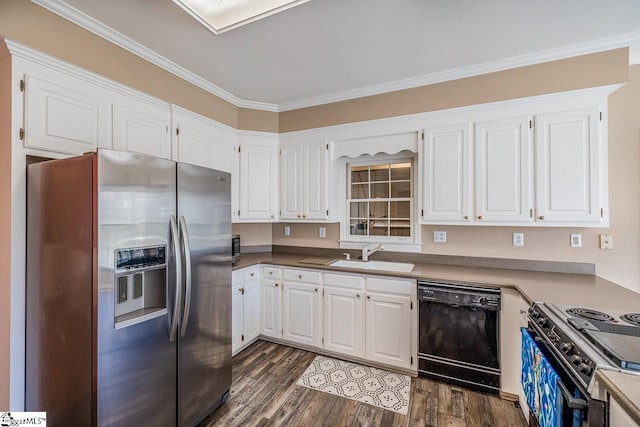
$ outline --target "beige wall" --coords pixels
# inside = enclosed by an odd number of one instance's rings
[[[29,1],[21,0],[0,0],[0,36],[19,42],[58,58],[152,95],[167,102],[175,104],[235,128],[260,131],[278,132],[278,118],[276,113],[240,109],[226,101],[207,92],[82,28]]]
[[[523,67],[399,91],[284,112],[280,113],[280,132],[285,132],[424,112],[552,93],[623,82],[627,81],[628,63],[628,49],[625,48]]]
[[[598,275],[634,290],[640,293],[640,65],[627,67],[629,82],[609,97],[609,180],[610,202],[610,229],[581,228],[547,228],[456,226],[422,226],[422,249],[423,253],[473,256],[595,263]],[[273,245],[338,247],[339,229],[338,224],[327,224],[327,239],[317,238],[319,224],[293,224],[291,237],[284,237],[283,224],[273,224]],[[599,237],[601,233],[613,234],[614,238],[614,250],[599,250]],[[525,232],[525,247],[512,247],[512,232]],[[583,248],[571,248],[569,243],[570,233],[582,233]],[[433,230],[443,230],[447,232],[447,244],[433,244]],[[616,78],[622,78],[622,73],[615,71]]]
[[[232,230],[233,234],[239,234],[241,238],[241,246],[247,246],[270,245],[272,244],[272,240],[271,223],[244,223],[240,224],[233,224]]]
[[[8,56],[0,61],[0,380],[0,410],[9,408],[10,336],[10,312],[11,238],[11,214],[10,210],[11,200],[11,146],[10,142],[11,134],[11,60]],[[2,48],[0,48],[0,58],[4,55]]]

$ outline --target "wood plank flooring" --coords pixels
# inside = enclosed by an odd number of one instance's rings
[[[491,395],[476,392],[423,378],[412,378],[410,405],[408,415],[403,415],[352,400],[298,386],[294,384],[317,354],[260,340],[233,358],[233,382],[228,400],[198,426],[342,426],[346,427],[365,426],[437,426],[458,427],[497,426],[525,426],[525,420],[519,409],[512,403]]]

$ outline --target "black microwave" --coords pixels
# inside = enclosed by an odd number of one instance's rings
[[[231,248],[232,263],[234,263],[238,261],[240,257],[240,235],[232,235]]]

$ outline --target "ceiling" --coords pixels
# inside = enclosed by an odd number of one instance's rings
[[[592,50],[615,47],[630,37],[640,38],[640,0],[542,0],[534,1],[492,0],[315,0],[220,35],[212,34],[170,0],[65,0],[72,6],[240,99],[284,106],[320,103],[323,96],[353,93],[357,89],[504,60],[567,46],[580,45],[586,50],[586,44],[599,40]]]

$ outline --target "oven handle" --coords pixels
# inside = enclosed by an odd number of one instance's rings
[[[583,399],[577,398],[573,396],[563,382],[559,379],[557,384],[569,408],[574,409],[582,410],[588,408],[588,403]],[[535,342],[543,345],[547,348],[547,343],[538,334],[534,329],[528,328],[527,329],[533,337]]]

